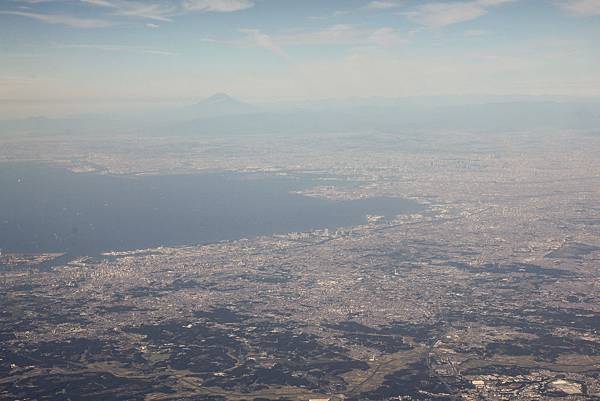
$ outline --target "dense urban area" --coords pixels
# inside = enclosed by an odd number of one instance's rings
[[[335,200],[392,197],[415,200],[423,210],[390,218],[370,214],[362,225],[225,241],[205,245],[126,250],[64,259],[63,254],[1,254],[0,259],[0,399],[11,400],[477,400],[600,400],[600,136],[592,132],[542,130],[510,133],[416,132],[406,134],[269,136],[140,137],[136,135],[73,137],[0,138],[0,161],[45,163],[83,173],[122,175],[186,174],[207,171],[261,172],[275,175],[316,177],[320,184],[299,191],[305,196]]]

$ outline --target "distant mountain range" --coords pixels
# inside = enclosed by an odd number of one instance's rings
[[[223,93],[218,93],[191,105],[140,114],[84,115],[71,118],[53,119],[42,117],[6,121],[0,121],[0,135],[87,134],[111,132],[135,132],[144,135],[211,135],[334,133],[332,132],[361,133],[376,132],[399,133],[407,131],[446,130],[472,130],[484,132],[519,131],[533,129],[571,129],[600,130],[600,99],[570,99],[548,100],[543,98],[469,97],[431,97],[390,99],[378,98],[339,100],[321,100],[286,105],[276,104],[260,107],[241,101]]]

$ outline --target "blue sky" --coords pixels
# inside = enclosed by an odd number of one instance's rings
[[[445,95],[541,95],[600,96],[600,0],[464,0],[459,1],[365,0],[0,0],[0,99],[20,100],[101,101],[136,99],[189,99],[222,92],[249,99]]]

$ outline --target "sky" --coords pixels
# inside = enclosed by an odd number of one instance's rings
[[[460,0],[456,1],[376,0],[0,0],[0,103],[15,105],[31,102],[99,102],[203,98],[219,91],[244,99],[291,99],[468,95],[600,96],[600,0]]]

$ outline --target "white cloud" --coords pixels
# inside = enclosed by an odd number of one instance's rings
[[[379,10],[384,10],[398,7],[402,4],[396,1],[380,0],[375,0],[367,4],[366,8],[370,9]]]
[[[475,29],[471,30],[468,30],[464,32],[464,36],[469,37],[475,37],[484,36],[488,34],[489,32],[485,30]]]
[[[38,4],[47,3],[65,1],[63,0],[10,0],[17,3],[34,4]]]
[[[148,19],[160,21],[171,21],[170,17],[176,14],[179,10],[177,6],[170,4],[160,3],[142,2],[123,0],[80,0],[84,3],[95,6],[108,8],[112,9],[115,15]]]
[[[0,14],[20,16],[33,19],[51,24],[57,24],[77,28],[97,28],[106,27],[112,25],[109,21],[94,19],[82,18],[60,14],[44,14],[32,12],[18,11],[4,11],[0,10]]]
[[[286,60],[290,60],[289,56],[282,48],[278,46],[268,34],[263,33],[256,29],[241,29],[240,32],[247,34],[248,37],[252,44],[266,49]]]
[[[568,0],[560,3],[561,8],[569,13],[573,15],[580,16],[596,16],[600,15],[600,0]]]
[[[401,14],[409,18],[422,25],[432,28],[441,28],[446,26],[476,19],[488,13],[488,8],[512,2],[517,0],[472,0],[474,1],[451,2],[437,2],[424,4],[414,9],[413,11],[405,12]]]
[[[56,43],[51,46],[57,49],[82,49],[103,51],[110,52],[121,52],[145,54],[150,54],[166,56],[170,56],[177,55],[177,53],[172,52],[160,49],[149,48],[136,46],[113,45],[101,44],[58,44]]]
[[[284,48],[296,46],[316,46],[341,45],[359,47],[393,47],[405,44],[409,41],[395,29],[388,27],[373,29],[358,28],[353,26],[340,24],[313,31],[305,31],[276,35],[269,35],[257,29],[239,29],[246,36],[242,38],[233,40],[214,38],[203,38],[202,41],[208,43],[214,43],[240,47],[260,47],[268,50],[287,61],[292,61],[290,56]]]
[[[155,21],[171,22],[173,17],[191,12],[214,12],[223,13],[239,11],[253,7],[255,3],[251,0],[142,0],[77,0],[78,3],[93,7],[103,8],[110,11],[109,15],[132,18],[138,18]],[[50,24],[59,24],[77,28],[99,28],[113,25],[109,20],[86,18],[63,14],[51,14],[30,10],[39,4],[57,2],[64,2],[68,0],[9,0],[16,5],[21,4],[18,10],[0,10],[0,14],[20,16],[33,19]],[[145,27],[155,29],[160,26],[149,22]]]
[[[356,39],[356,31],[352,26],[344,24],[338,24],[320,30],[310,31],[302,31],[295,33],[286,34],[278,36],[278,42],[289,45],[311,45],[334,44],[345,44],[352,42]]]
[[[112,9],[115,15],[122,16],[149,19],[159,21],[171,21],[172,17],[189,12],[233,12],[242,10],[255,6],[251,0],[188,0],[164,2],[150,1],[116,0],[79,0],[89,5]]]
[[[104,7],[116,8],[117,6],[112,2],[108,0],[79,0],[83,3],[86,3],[92,5]]]
[[[156,29],[160,28],[160,25],[152,23],[147,23],[146,22],[145,27],[151,29]]]
[[[234,12],[250,8],[254,6],[254,2],[249,0],[184,0],[184,8],[193,11],[216,12]]]
[[[517,0],[477,0],[477,3],[481,4],[483,6],[495,6],[513,2]]]
[[[372,29],[358,28],[351,25],[341,24],[337,24],[320,30],[310,31],[306,31],[276,36],[273,40],[282,45],[353,45],[357,46],[362,45],[383,45],[388,46],[396,44],[406,43],[406,39],[394,28],[385,27],[377,29]]]
[[[366,40],[367,43],[385,47],[390,47],[399,46],[408,43],[407,39],[399,34],[395,29],[391,28],[380,28],[370,34]]]
[[[140,53],[153,55],[166,56],[175,56],[179,54],[167,51],[152,49],[142,49],[141,48]]]

